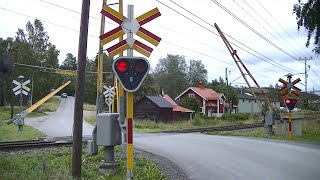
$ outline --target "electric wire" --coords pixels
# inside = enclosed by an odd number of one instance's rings
[[[298,60],[299,59],[293,56],[289,53],[284,50],[275,44],[270,40],[264,36],[260,33],[245,22],[240,18],[233,13],[217,1],[215,0],[210,0],[214,3],[230,15],[246,27],[257,35],[264,40],[273,46],[277,49],[288,55],[290,57],[296,60]]]
[[[244,7],[239,4],[239,3],[234,0],[232,1],[238,6],[247,14],[258,24],[266,31],[276,40],[280,43],[285,47],[295,54],[296,56],[300,56],[299,55],[292,51],[287,45],[282,42],[281,42],[279,38],[275,37],[276,36],[272,33],[262,24],[252,15],[248,11],[244,9]],[[243,0],[246,5],[257,14],[260,18],[264,20],[264,22],[272,28],[256,11],[244,0]],[[278,35],[280,34],[278,33],[277,33]]]
[[[296,45],[300,46],[296,41],[283,27],[273,16],[264,6],[259,0],[256,0],[260,5],[269,15],[278,25],[279,26],[280,26],[283,31],[296,43]],[[303,49],[308,56],[312,56],[304,49]]]
[[[256,51],[244,44],[237,40],[231,36],[225,33],[224,33],[225,35],[243,46],[258,54],[266,59],[262,59],[262,58],[252,53],[238,45],[232,42],[229,42],[232,44],[237,47],[254,56],[264,61],[277,67],[286,71],[296,72],[294,70],[287,67],[284,67],[280,64]],[[158,2],[171,10],[187,19],[192,22],[203,28],[219,37],[220,37],[220,35],[206,27],[193,20],[185,15],[176,10],[164,3],[158,0],[155,0]],[[215,28],[214,26],[201,18],[185,8],[177,4],[177,6],[178,6],[189,13],[196,17],[210,26],[214,27]],[[270,62],[274,62],[276,64],[274,64]],[[269,60],[266,60],[267,58]]]
[[[70,30],[74,31],[79,32],[79,31],[63,26],[59,25],[56,24],[48,21],[42,20],[42,21],[56,26]],[[20,13],[10,10],[0,7],[0,8],[10,12],[18,14],[24,16],[32,18],[34,18],[34,17]],[[203,53],[198,52],[194,52],[211,58],[212,58],[217,60],[217,59],[211,56],[207,55]],[[261,76],[263,76],[267,78],[271,79],[270,77],[256,73],[257,72],[253,72]],[[228,63],[222,60],[218,60],[224,62],[225,63],[229,64],[233,66],[236,66],[232,63]],[[93,37],[98,38],[97,36],[91,35]],[[171,44],[174,45],[176,44],[174,44],[169,42],[166,42]],[[181,48],[185,48],[181,46],[180,46]],[[186,48],[189,50],[192,50],[190,49]],[[97,72],[93,72],[91,73],[95,73]],[[176,45],[177,46],[178,46],[180,45]],[[194,51],[193,49],[192,51]]]
[[[65,10],[80,14],[81,14],[81,13],[68,8],[63,7],[55,4],[51,3],[41,0],[38,1],[40,1],[56,7],[61,8]],[[255,64],[247,60],[243,60],[251,64]],[[98,20],[99,20],[99,19],[95,17],[91,17]],[[247,51],[243,49],[245,51],[246,51],[246,52],[251,54],[251,53]],[[115,25],[117,24],[111,23],[109,23]],[[222,52],[221,51],[221,50],[218,49],[218,51]],[[275,72],[276,71],[272,70],[271,71]],[[242,48],[240,47],[236,45],[237,47]],[[219,36],[218,34],[215,35]],[[167,27],[166,29],[168,29]],[[212,48],[211,46],[210,48]],[[224,53],[226,53],[225,51]],[[261,67],[260,65],[259,67]],[[271,69],[267,69],[269,70]]]

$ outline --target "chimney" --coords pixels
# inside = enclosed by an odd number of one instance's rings
[[[203,80],[202,82],[201,80],[198,85],[198,88],[203,89],[205,89],[204,84]]]

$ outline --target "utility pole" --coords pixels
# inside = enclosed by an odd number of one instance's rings
[[[305,57],[305,74],[304,72],[305,76],[305,93],[307,93],[307,76],[308,78],[307,69],[307,60],[310,60],[313,58],[311,57],[308,59]],[[308,65],[308,66],[310,70],[310,65]],[[298,58],[301,60],[303,59]]]
[[[79,37],[78,54],[77,76],[76,85],[75,101],[74,114],[73,135],[72,158],[72,176],[77,179],[81,180],[81,173],[82,151],[82,140],[83,118],[83,102],[84,96],[85,76],[85,72],[87,52],[88,28],[89,20],[90,4],[90,0],[82,0],[81,20]]]

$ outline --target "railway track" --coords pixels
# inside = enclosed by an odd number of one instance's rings
[[[72,137],[70,136],[68,137],[44,138],[40,138],[39,140],[25,141],[0,142],[0,151],[19,150],[25,149],[42,148],[55,147],[64,146],[68,146],[72,144]],[[236,125],[228,126],[210,127],[198,128],[188,129],[169,131],[161,131],[157,133],[185,133],[200,132],[221,131],[227,131],[245,129],[261,127],[263,127],[263,124],[258,123],[260,124],[254,124]],[[83,137],[83,142],[87,142],[86,141],[91,139],[91,137],[87,136],[89,137]]]
[[[4,142],[0,142],[0,151],[15,150],[29,149],[38,148],[56,147],[61,146],[71,145],[72,143],[72,141],[53,141],[37,140],[33,140],[31,141],[22,141]]]
[[[265,125],[261,123],[256,123],[258,124],[252,124],[236,125],[228,126],[210,127],[196,128],[188,129],[176,130],[162,131],[159,132],[163,133],[186,133],[199,132],[203,132],[220,131],[228,131],[244,129],[248,129],[253,128],[262,127]]]

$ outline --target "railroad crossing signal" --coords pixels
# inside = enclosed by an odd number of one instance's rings
[[[15,80],[13,80],[13,83],[17,86],[12,89],[15,95],[19,95],[21,93],[27,96],[29,91],[30,91],[30,88],[26,86],[26,85],[30,83],[30,80],[25,81],[23,82],[19,82]]]
[[[161,15],[158,9],[159,8],[155,8],[134,19],[127,18],[118,12],[109,7],[105,5],[100,13],[102,14],[119,24],[120,25],[116,28],[100,36],[99,37],[103,45],[110,42],[115,39],[119,37],[129,33],[133,33],[157,47],[161,39],[161,38],[152,33],[141,26],[160,16]],[[130,48],[131,48],[148,57],[150,56],[153,50],[152,48],[135,39],[132,37],[128,37],[128,38],[106,49],[111,57],[112,57]]]
[[[284,100],[286,107],[287,105],[288,110],[291,111],[293,110],[298,101],[297,99],[291,98],[287,98]]]
[[[13,63],[9,56],[5,55],[1,55],[0,53],[0,80],[4,80],[8,78],[10,75],[13,68]]]
[[[104,85],[103,86],[105,90],[103,93],[105,97],[105,101],[109,108],[109,112],[111,112],[111,107],[113,100],[114,95],[115,97],[115,87],[108,86],[108,87]]]
[[[112,68],[117,78],[120,82],[124,90],[128,92],[134,92],[138,90],[144,80],[146,76],[149,71],[150,67],[149,63],[145,58],[141,57],[118,57],[118,58],[114,60]]]
[[[288,82],[284,80],[281,78],[280,77],[279,82],[283,83],[283,86],[279,91],[283,99],[285,99],[289,97],[290,96],[292,96],[294,98],[298,98],[299,95],[301,91],[302,90],[298,88],[294,85],[301,81],[300,77],[292,82]]]

